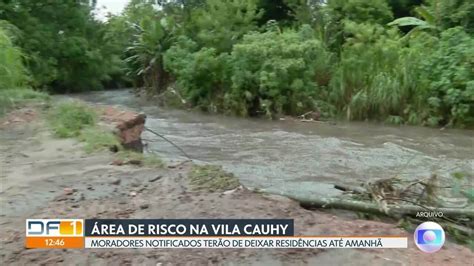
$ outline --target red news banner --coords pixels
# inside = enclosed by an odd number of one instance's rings
[[[407,248],[407,238],[398,236],[294,236],[294,221],[290,219],[85,219],[27,219],[26,224],[26,239],[25,244],[27,248]]]

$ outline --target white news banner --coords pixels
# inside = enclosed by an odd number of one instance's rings
[[[369,249],[378,248],[407,248],[408,244],[407,237],[400,237],[396,236],[390,237],[385,236],[375,237],[349,237],[345,236],[339,237],[318,237],[299,236],[295,237],[85,237],[85,248],[365,248]]]

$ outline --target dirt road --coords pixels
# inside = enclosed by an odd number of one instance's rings
[[[5,125],[0,129],[1,233],[1,259],[5,265],[27,265],[31,264],[50,265],[205,265],[343,265],[472,265],[474,255],[468,248],[448,242],[442,250],[435,254],[424,254],[415,247],[409,233],[397,228],[394,224],[357,219],[353,214],[321,211],[311,211],[301,208],[296,202],[276,196],[264,195],[241,189],[232,192],[212,193],[194,190],[188,182],[187,175],[191,164],[185,164],[175,168],[152,169],[127,165],[121,166],[111,165],[113,158],[111,153],[85,154],[80,143],[70,139],[62,140],[53,138],[41,119],[32,114],[31,118],[22,117]],[[140,249],[110,250],[39,250],[24,248],[25,218],[290,218],[295,219],[296,234],[304,235],[408,235],[410,247],[406,250],[304,250],[282,249],[277,250],[241,249],[217,250],[193,249],[170,250],[162,249],[144,250]]]

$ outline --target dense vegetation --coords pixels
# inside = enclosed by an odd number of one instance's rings
[[[44,100],[48,98],[46,94],[34,91],[26,88],[29,78],[27,74],[27,69],[24,67],[23,60],[24,55],[18,47],[13,44],[18,30],[12,25],[5,21],[0,21],[0,115],[4,114],[11,108],[17,105],[22,104],[31,100],[38,99]]]
[[[159,94],[171,91],[183,98],[187,105],[208,111],[250,116],[299,115],[309,111],[319,112],[324,117],[340,116],[350,120],[377,120],[400,124],[414,124],[436,126],[474,126],[474,2],[469,0],[310,0],[131,0],[122,14],[109,17],[105,23],[94,18],[94,1],[82,0],[37,1],[29,0],[3,0],[0,4],[0,19],[10,23],[0,25],[0,89],[28,86],[60,93],[132,85]],[[5,36],[10,31],[16,38]]]

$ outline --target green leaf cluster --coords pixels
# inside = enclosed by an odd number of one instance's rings
[[[456,126],[471,125],[474,123],[474,37],[468,34],[460,27],[455,27],[442,32],[438,42],[434,46],[431,53],[421,61],[423,73],[421,77],[425,82],[429,91],[427,100],[429,113],[430,118],[438,124]]]
[[[54,132],[56,136],[63,138],[74,137],[79,137],[83,129],[95,126],[97,122],[97,114],[89,107],[82,103],[72,101],[68,102],[61,103],[54,107],[48,116],[48,119]]]
[[[0,21],[0,90],[12,89],[21,87],[25,86],[28,80],[27,71],[23,64],[23,58],[24,56],[22,52],[13,42],[14,37],[17,30],[14,26],[5,21]]]
[[[330,0],[326,1],[282,0],[131,0],[121,15],[111,16],[103,23],[93,16],[94,1],[52,1],[10,0],[0,2],[0,18],[14,25],[19,32],[13,40],[8,27],[0,27],[0,87],[14,87],[31,85],[36,88],[46,87],[56,92],[71,92],[121,86],[132,83],[135,87],[144,88],[153,93],[174,92],[189,105],[206,111],[251,116],[277,117],[281,115],[300,115],[308,111],[318,112],[325,116],[337,116],[352,120],[376,120],[396,124],[468,127],[474,126],[473,40],[474,26],[474,2],[467,0]]]
[[[283,32],[275,31],[269,31],[262,33],[252,33],[245,35],[242,42],[234,46],[231,56],[230,62],[232,69],[231,88],[225,99],[228,106],[235,113],[242,115],[254,115],[262,113],[270,117],[274,114],[289,114],[296,115],[317,108],[315,101],[324,96],[324,89],[321,88],[330,75],[330,63],[331,55],[327,50],[322,42],[316,39],[313,30],[306,24],[299,31],[287,30]]]
[[[93,7],[90,2],[85,0],[75,1],[64,0],[54,1],[14,0],[0,2],[0,18],[8,21],[17,27],[22,33],[17,42],[27,56],[24,60],[32,77],[30,86],[39,87],[45,87],[56,92],[68,92],[101,89],[104,82],[110,80],[112,74],[120,70],[120,61],[118,55],[111,53],[111,43],[104,40],[105,32],[102,23],[94,19],[92,12]]]
[[[212,112],[223,111],[222,102],[223,96],[228,88],[229,70],[229,55],[225,53],[219,54],[215,48],[205,48],[199,49],[197,43],[183,36],[178,39],[177,44],[172,47],[166,52],[164,60],[167,69],[175,76],[178,87],[184,96],[191,105],[200,107],[203,110]]]
[[[396,29],[387,30],[383,26],[376,24],[362,24],[351,21],[345,21],[345,31],[347,38],[342,50],[339,63],[337,65],[331,80],[330,91],[330,100],[339,110],[343,111],[348,120],[377,119],[393,116],[399,118],[398,120],[390,119],[395,122],[410,118],[412,123],[419,123],[413,115],[420,106],[420,85],[417,81],[417,64],[422,59],[424,54],[422,50],[412,51],[417,48],[408,47],[400,38]]]

